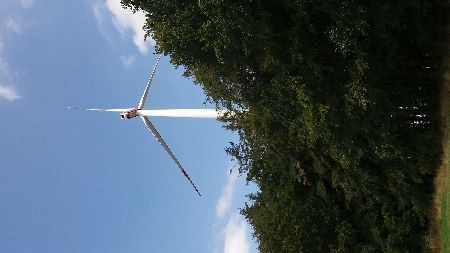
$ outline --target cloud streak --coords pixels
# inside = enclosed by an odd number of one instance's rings
[[[222,188],[222,192],[221,197],[220,197],[216,206],[216,212],[217,216],[219,219],[223,219],[226,213],[229,209],[231,205],[233,193],[235,185],[236,180],[238,177],[237,173],[230,173],[232,174],[228,174],[228,181],[225,187]]]
[[[238,212],[230,218],[228,223],[223,231],[224,235],[224,253],[233,253],[237,252],[242,253],[248,253],[250,248],[249,243],[247,239],[247,226],[245,221],[240,219],[242,218]]]
[[[5,20],[6,27],[10,30],[11,30],[16,33],[19,34],[21,33],[21,26],[18,22],[13,19],[14,18],[9,17],[9,18]]]
[[[144,12],[140,11],[134,13],[129,9],[125,9],[121,7],[120,1],[116,0],[106,0],[106,6],[113,15],[113,23],[117,30],[123,35],[124,35],[126,31],[131,29],[133,32],[133,40],[134,44],[138,47],[139,51],[143,54],[147,53],[149,44],[155,45],[154,40],[149,38],[147,41],[144,41],[145,33],[142,28],[145,22],[146,18]]]
[[[126,68],[129,68],[134,61],[135,59],[133,55],[127,55],[129,56],[123,55],[119,57],[121,58],[120,59]]]
[[[94,13],[94,16],[98,24],[99,30],[101,35],[109,42],[111,42],[110,36],[108,34],[105,29],[104,24],[105,19],[104,16],[104,12],[106,11],[106,7],[101,3],[99,2],[97,2],[92,5],[92,9]]]
[[[20,0],[22,7],[26,9],[31,7],[34,3],[34,1],[32,0]]]
[[[12,101],[20,98],[20,97],[17,93],[15,89],[9,86],[6,86],[0,85],[0,97],[7,100]]]
[[[223,245],[223,253],[232,253],[236,252],[243,253],[249,253],[250,245],[250,241],[247,234],[248,234],[247,225],[245,221],[241,215],[237,212],[230,212],[231,207],[233,203],[233,194],[235,190],[236,184],[238,178],[238,174],[239,173],[235,172],[227,175],[227,182],[223,188],[220,198],[218,200],[216,207],[216,215],[219,221],[219,223],[224,224],[223,221],[226,221],[227,223],[224,228],[220,230],[220,240]],[[214,252],[218,252],[217,248]]]
[[[19,15],[12,13],[2,18],[3,23],[2,27],[6,28],[0,35],[0,100],[14,101],[21,98],[16,89],[14,83],[17,75],[18,75],[16,70],[10,67],[8,60],[4,56],[4,51],[8,50],[8,46],[6,42],[14,43],[14,38],[17,36],[13,33],[21,35],[25,31],[29,24],[26,20],[25,22],[21,19]],[[19,0],[22,8],[27,9],[31,7],[34,3],[34,0]]]

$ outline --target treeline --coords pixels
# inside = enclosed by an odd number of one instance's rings
[[[259,191],[249,196],[250,200],[241,211],[253,227],[260,252],[425,252],[429,250],[428,239],[429,208],[433,191],[432,182],[440,156],[439,108],[438,104],[443,60],[447,54],[445,29],[448,19],[447,0],[386,1],[374,0],[311,1],[301,0],[227,0],[174,0],[156,1],[122,0],[122,4],[135,10],[144,10],[148,12],[144,29],[157,41],[156,52],[170,55],[172,63],[186,68],[186,75],[202,86],[209,99],[219,107],[234,111],[233,117],[223,117],[227,129],[239,132],[240,142],[232,144],[226,151],[240,164],[239,170],[259,186]]]

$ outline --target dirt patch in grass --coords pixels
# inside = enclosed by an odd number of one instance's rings
[[[449,163],[450,155],[449,156],[450,110],[450,59],[448,59],[446,65],[446,69],[443,80],[443,84],[441,94],[441,117],[442,145],[443,151],[441,160],[441,164],[438,168],[434,182],[435,191],[433,196],[432,215],[430,221],[430,246],[433,252],[450,252],[450,211],[448,207],[450,201]]]

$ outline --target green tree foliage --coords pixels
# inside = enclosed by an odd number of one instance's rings
[[[222,119],[227,124],[225,128],[239,132],[240,142],[231,144],[226,150],[238,162],[240,173],[247,173],[247,180],[256,182],[260,190],[249,196],[250,201],[241,211],[252,226],[261,252],[422,252],[427,250],[426,235],[432,180],[440,156],[439,139],[438,104],[440,65],[445,43],[443,26],[447,25],[448,7],[445,0],[382,1],[376,0],[307,1],[303,0],[164,0],[122,0],[123,6],[148,12],[144,28],[156,41],[156,52],[170,55],[173,65],[186,67],[186,75],[202,86],[209,99],[220,108],[226,108],[234,113]]]

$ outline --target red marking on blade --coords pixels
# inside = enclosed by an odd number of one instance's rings
[[[200,196],[201,196],[200,192],[198,190],[195,185],[194,185],[192,181],[185,171],[186,170],[182,170],[182,172],[184,175],[189,181],[194,188],[195,190],[199,195]]]

